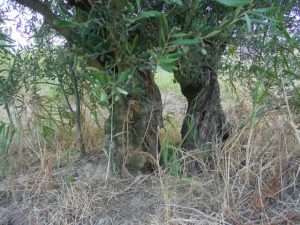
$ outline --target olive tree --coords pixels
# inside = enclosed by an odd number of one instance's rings
[[[281,1],[267,1],[233,0],[202,1],[198,0],[137,0],[133,1],[127,0],[122,1],[108,0],[99,1],[79,0],[57,1],[27,0],[14,0],[19,10],[26,7],[43,16],[45,24],[67,40],[70,49],[76,56],[85,59],[84,76],[94,87],[92,92],[99,100],[109,106],[110,115],[105,124],[106,144],[109,151],[113,169],[117,174],[123,171],[127,158],[147,158],[148,164],[154,161],[160,148],[158,133],[158,128],[163,127],[162,104],[160,92],[154,80],[154,76],[157,66],[174,73],[176,81],[180,84],[183,95],[187,98],[188,107],[182,128],[183,147],[188,150],[198,149],[203,147],[206,143],[225,140],[229,134],[229,130],[225,122],[225,117],[220,102],[220,96],[217,71],[219,66],[221,57],[231,40],[237,37],[237,31],[242,27],[246,27],[250,30],[254,23],[270,19],[266,15],[271,5],[279,6],[285,3]],[[145,163],[144,167],[150,166]]]

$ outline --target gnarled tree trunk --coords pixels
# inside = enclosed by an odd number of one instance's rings
[[[183,141],[182,147],[187,150],[204,149],[207,144],[214,142],[224,141],[228,137],[228,132],[225,122],[225,116],[220,103],[220,93],[216,70],[218,62],[218,58],[215,58],[215,62],[211,60],[206,60],[198,54],[188,57],[189,62],[182,62],[179,71],[175,72],[175,77],[180,84],[182,93],[186,98],[188,102],[188,106],[185,118],[183,122],[181,133]]]
[[[141,170],[145,170],[149,169],[149,165],[154,163],[154,159],[156,159],[157,151],[159,150],[158,127],[163,126],[162,113],[162,104],[160,91],[154,81],[154,74],[150,71],[139,71],[132,82],[134,82],[138,89],[135,93],[130,93],[127,97],[123,97],[118,101],[113,104],[110,116],[106,122],[105,130],[106,138],[106,142],[111,152],[112,171],[117,174],[127,172],[127,168],[134,173]]]

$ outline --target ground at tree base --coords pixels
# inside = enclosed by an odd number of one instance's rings
[[[300,178],[299,167],[300,163],[299,144],[295,139],[293,130],[278,112],[272,112],[264,116],[255,126],[239,129],[220,151],[219,146],[215,146],[214,165],[213,170],[203,169],[202,173],[192,177],[184,176],[172,176],[165,170],[157,171],[151,175],[140,175],[121,179],[107,174],[107,157],[103,151],[90,153],[83,158],[79,159],[74,156],[72,162],[63,164],[49,158],[42,163],[38,161],[32,164],[29,170],[19,169],[14,174],[0,175],[0,224],[7,225],[58,224],[83,224],[108,225],[151,224],[160,225],[227,224],[238,225],[242,224],[253,225],[258,224],[285,225],[300,225]],[[233,114],[241,118],[248,114],[245,106],[240,103],[227,114]],[[175,112],[178,116],[183,109],[178,110],[170,108],[175,104],[166,104],[166,115]],[[172,93],[167,101],[172,103],[172,98],[176,99]],[[251,146],[247,146],[250,137]]]
[[[213,172],[200,174],[198,177],[184,178],[165,176],[161,178],[157,175],[142,175],[125,179],[110,177],[105,183],[105,167],[99,167],[99,163],[107,163],[95,155],[90,155],[91,159],[86,159],[73,163],[73,167],[54,168],[51,172],[53,177],[49,181],[37,167],[35,172],[25,175],[20,174],[10,181],[8,177],[1,181],[0,224],[22,225],[37,224],[94,224],[98,225],[155,224],[275,224],[284,224],[295,225],[300,223],[299,180],[297,185],[284,192],[285,203],[277,196],[270,197],[266,196],[261,198],[250,184],[244,187],[236,185],[232,190],[227,190],[224,181],[219,174]],[[227,194],[231,195],[231,202],[225,203],[224,199]],[[276,189],[276,181],[274,186],[270,186]],[[269,193],[262,192],[262,196]],[[264,202],[262,207],[260,201]]]

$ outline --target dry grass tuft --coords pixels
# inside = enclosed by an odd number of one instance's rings
[[[102,133],[87,120],[84,127],[86,144],[91,151],[88,156],[78,159],[75,149],[76,137],[71,135],[68,139],[63,132],[57,132],[49,139],[42,137],[38,128],[18,135],[12,147],[10,155],[12,164],[15,170],[0,177],[0,224],[95,224],[99,225],[118,224],[166,224],[170,225],[217,224],[248,225],[260,224],[293,225],[300,224],[300,159],[299,144],[295,135],[295,130],[289,118],[284,110],[266,112],[258,118],[253,118],[248,105],[242,103],[231,109],[230,120],[234,127],[232,137],[222,146],[213,143],[214,154],[210,165],[205,164],[205,156],[196,154],[198,161],[201,165],[202,172],[193,176],[171,176],[166,170],[160,169],[157,174],[149,175],[142,175],[125,179],[110,177],[105,181],[107,161],[106,155],[99,149]],[[176,143],[178,137],[174,135]]]

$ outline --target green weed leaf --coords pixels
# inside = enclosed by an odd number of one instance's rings
[[[55,19],[53,22],[54,25],[60,27],[69,29],[73,29],[79,26],[77,26],[77,25],[68,21],[63,20],[59,19]]]
[[[252,23],[250,17],[249,18],[248,14],[245,14],[244,19],[245,19],[247,24],[248,32],[251,32],[252,30]]]
[[[239,7],[249,5],[252,3],[252,0],[215,0],[221,4],[226,5],[224,6],[235,7]]]
[[[125,90],[119,87],[116,87],[117,92],[118,92],[124,95],[128,95],[128,92]]]
[[[182,5],[183,5],[182,1],[180,0],[165,0],[165,3],[170,4],[176,4],[181,6]]]
[[[143,11],[145,12],[141,12],[137,17],[136,20],[138,20],[154,17],[159,17],[161,14],[161,12],[157,11]]]
[[[171,41],[170,44],[177,45],[190,45],[197,44],[201,42],[201,40],[197,39],[181,39],[179,40]]]

